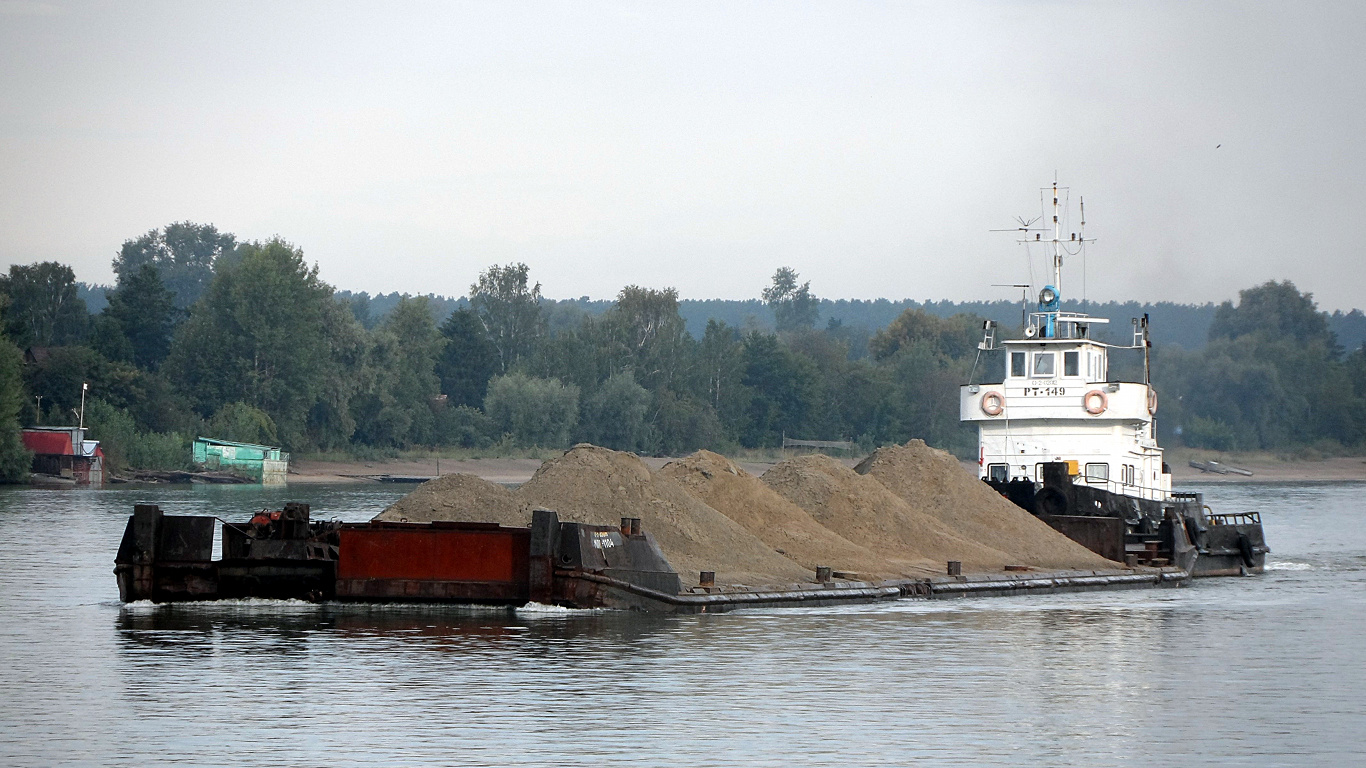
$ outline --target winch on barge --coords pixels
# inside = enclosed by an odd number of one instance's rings
[[[1156,438],[1157,394],[1150,380],[1148,317],[1133,320],[1132,345],[1120,346],[1092,339],[1092,329],[1110,320],[1061,310],[1062,263],[1064,255],[1079,255],[1086,246],[1084,206],[1078,231],[1064,238],[1057,182],[1052,187],[1052,227],[1034,228],[1039,219],[1020,221],[1021,243],[1045,246],[1052,260],[1052,282],[1038,291],[1035,311],[1027,313],[1022,338],[996,342],[996,323],[986,320],[980,352],[1005,351],[1004,372],[999,384],[968,383],[960,389],[960,418],[979,426],[979,476],[1004,496],[1079,543],[1105,557],[1130,564],[1174,565],[1195,576],[1243,575],[1262,572],[1268,550],[1257,512],[1214,514],[1198,493],[1173,492],[1170,472]],[[1110,353],[1123,350],[1142,351],[1142,381],[1118,381],[1110,375]]]

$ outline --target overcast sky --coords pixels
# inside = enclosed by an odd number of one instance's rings
[[[677,288],[684,298],[755,298],[778,266],[793,266],[822,298],[1016,298],[991,284],[1028,280],[1028,259],[1010,234],[989,232],[1039,210],[1039,188],[1057,178],[1086,201],[1088,298],[1217,302],[1268,279],[1290,279],[1329,309],[1366,307],[1366,261],[1357,224],[1366,206],[1366,12],[1361,4],[1139,3],[631,3],[453,4],[0,2],[0,257],[6,264],[58,259],[88,282],[112,282],[111,260],[124,240],[174,221],[209,222],[246,240],[279,235],[299,246],[337,288],[461,295],[488,264],[525,261],[547,296],[610,298],[625,284]],[[1081,261],[1074,260],[1064,281],[1065,294],[1081,293]]]

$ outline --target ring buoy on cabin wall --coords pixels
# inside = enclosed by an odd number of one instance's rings
[[[1094,415],[1099,415],[1108,409],[1108,397],[1104,391],[1098,389],[1087,392],[1083,397],[1083,406],[1087,413]]]
[[[1004,405],[1004,400],[1001,393],[994,391],[986,391],[981,398],[980,405],[983,412],[989,416],[996,416],[1002,413]]]
[[[1158,399],[1155,390],[1149,385],[1147,397],[1147,409],[1150,415],[1155,415],[1158,405]]]

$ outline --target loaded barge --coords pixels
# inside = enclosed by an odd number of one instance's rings
[[[349,523],[311,520],[308,504],[287,504],[283,510],[257,513],[247,523],[230,523],[213,516],[167,515],[156,505],[137,505],[126,526],[114,569],[122,601],[180,602],[251,598],[518,606],[533,602],[575,608],[604,608],[680,613],[714,613],[741,608],[862,603],[909,598],[926,599],[1180,586],[1189,575],[1176,567],[1139,567],[1116,571],[1043,572],[961,575],[952,561],[940,577],[870,582],[839,578],[842,574],[818,567],[812,583],[775,587],[718,586],[705,571],[697,586],[684,585],[652,536],[641,529],[639,518],[626,518],[616,527],[561,521],[555,511],[536,509],[528,529],[481,523]],[[215,534],[221,535],[221,557],[213,558]]]
[[[1268,551],[1258,512],[1215,514],[1198,493],[1173,491],[1171,474],[1157,441],[1158,396],[1150,378],[1150,345],[1148,316],[1133,319],[1132,343],[1123,346],[1098,340],[1094,331],[1110,320],[1061,310],[1063,255],[1079,255],[1086,249],[1084,202],[1078,231],[1062,238],[1064,214],[1056,181],[1052,187],[1052,222],[1035,228],[1044,217],[1019,221],[1022,245],[1043,247],[1052,264],[1051,282],[1038,290],[1035,310],[1026,312],[1022,338],[996,342],[996,323],[986,320],[978,354],[1004,351],[1004,374],[996,383],[968,383],[960,389],[960,419],[979,426],[978,477],[1012,502],[1103,557],[1128,564],[1174,565],[1196,577],[1261,574]],[[1111,354],[1126,350],[1142,353],[1142,380],[1128,382],[1111,375]]]

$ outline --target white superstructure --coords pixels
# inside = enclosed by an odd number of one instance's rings
[[[1005,351],[1003,383],[964,385],[960,393],[960,418],[979,425],[979,468],[981,478],[1002,482],[1015,480],[1042,481],[1042,464],[1067,461],[1075,484],[1102,488],[1122,495],[1164,501],[1171,492],[1171,477],[1164,466],[1162,449],[1157,445],[1154,417],[1158,399],[1148,380],[1147,319],[1135,320],[1133,346],[1121,347],[1091,339],[1092,328],[1109,320],[1059,310],[1063,253],[1079,252],[1086,242],[1080,231],[1062,239],[1057,184],[1053,185],[1052,241],[1043,241],[1040,233],[1025,241],[1051,248],[1054,281],[1038,292],[1038,310],[1028,314],[1024,338],[994,343],[994,325],[988,320],[982,351]],[[1109,365],[1112,350],[1143,350],[1143,382],[1110,382]],[[1021,231],[1042,233],[1023,221]]]

